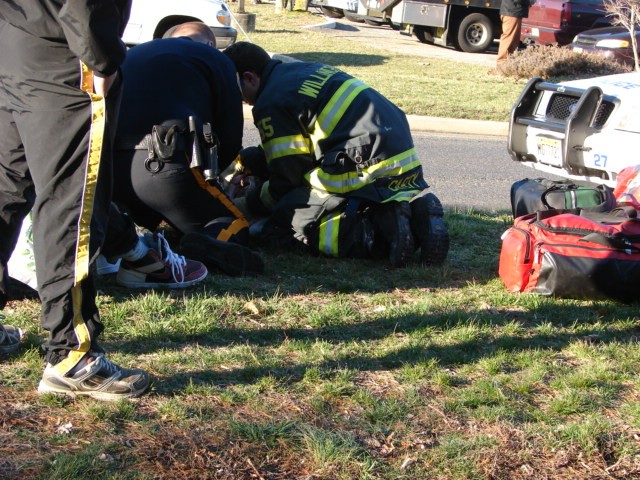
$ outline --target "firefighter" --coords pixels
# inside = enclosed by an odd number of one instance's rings
[[[108,360],[97,340],[103,328],[95,301],[96,291],[89,271],[103,241],[110,203],[111,176],[111,122],[118,105],[121,81],[118,69],[126,54],[126,48],[120,38],[127,22],[131,5],[129,0],[95,0],[91,2],[54,0],[0,1],[0,42],[5,48],[0,59],[0,307],[4,307],[7,299],[6,263],[14,247],[23,218],[33,205],[33,230],[38,290],[42,303],[41,324],[50,335],[43,347],[47,364],[38,388],[43,393],[51,392],[107,399],[134,397],[143,393],[149,384],[149,375],[141,369],[124,369]],[[6,341],[19,339],[19,332],[5,328],[0,331],[0,353],[7,352]]]
[[[254,44],[240,41],[223,51],[236,63],[244,100],[253,107],[253,118],[261,137],[261,148],[241,151],[241,160],[250,170],[266,172],[264,183],[236,201],[252,216],[270,215],[270,221],[293,232],[294,237],[321,253],[337,257],[375,257],[382,249],[394,267],[405,266],[417,248],[421,248],[421,260],[428,264],[442,264],[448,251],[449,239],[443,220],[442,206],[434,194],[426,192],[427,187],[406,117],[402,111],[382,95],[361,81],[329,65],[304,62],[282,62],[271,58],[265,50]]]
[[[125,82],[116,138],[114,165],[114,201],[125,207],[136,224],[153,231],[164,220],[182,235],[179,247],[184,255],[203,262],[211,270],[220,270],[230,275],[259,274],[265,269],[261,257],[245,245],[249,241],[248,222],[215,181],[205,179],[206,165],[194,165],[193,142],[199,144],[197,158],[218,162],[218,168],[224,168],[232,162],[241,148],[243,129],[242,98],[233,65],[215,46],[215,36],[209,27],[199,22],[186,22],[170,30],[169,37],[141,44],[130,50],[122,66]],[[205,123],[211,127],[208,144],[202,131]],[[188,124],[190,116],[194,120],[192,133]]]

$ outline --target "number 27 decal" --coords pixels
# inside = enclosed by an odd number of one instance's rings
[[[594,154],[593,157],[593,165],[596,167],[606,167],[608,156],[599,154]]]

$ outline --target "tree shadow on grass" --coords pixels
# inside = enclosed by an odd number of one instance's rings
[[[223,387],[238,384],[252,384],[264,377],[274,378],[284,384],[294,384],[301,381],[309,368],[324,371],[348,369],[364,372],[394,370],[435,360],[442,367],[457,368],[494,356],[498,353],[548,351],[559,352],[571,343],[582,341],[588,344],[601,344],[633,342],[640,338],[640,327],[634,325],[623,329],[607,329],[602,326],[601,306],[572,306],[557,306],[550,311],[542,308],[527,312],[504,309],[501,313],[484,310],[454,309],[445,314],[386,317],[344,325],[333,325],[315,328],[283,328],[267,327],[255,329],[231,328],[214,328],[204,335],[186,336],[174,335],[170,342],[160,342],[153,338],[142,338],[117,344],[117,349],[141,353],[151,353],[157,350],[181,350],[187,345],[196,343],[203,348],[242,346],[252,346],[261,365],[251,365],[234,369],[195,370],[168,375],[157,382],[157,391],[163,395],[193,385],[214,385]],[[269,362],[270,350],[286,343],[297,342],[300,349],[313,349],[318,340],[336,348],[356,343],[370,342],[373,351],[380,342],[398,337],[399,347],[383,355],[346,355],[320,362],[278,360],[277,366],[264,365]],[[448,340],[448,344],[433,343],[429,339],[454,328],[464,327],[470,324],[477,328],[469,330],[468,338]],[[580,328],[573,328],[571,332],[545,333],[545,329],[535,329],[542,324],[571,328],[580,321]],[[519,333],[500,335],[499,329],[514,322],[520,323]],[[402,346],[417,341],[425,346]],[[416,340],[409,342],[401,340],[409,337]]]

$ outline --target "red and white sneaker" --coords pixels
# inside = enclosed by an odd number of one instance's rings
[[[187,259],[183,256],[174,253],[162,233],[145,236],[143,240],[150,248],[147,254],[139,260],[133,261],[122,260],[116,279],[117,284],[131,288],[183,288],[191,286],[205,279],[208,273],[205,265],[200,262]]]

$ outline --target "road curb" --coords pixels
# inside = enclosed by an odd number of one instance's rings
[[[502,136],[506,137],[508,133],[508,122],[503,122],[445,118],[414,115],[406,115],[412,132],[426,132],[491,136]],[[251,111],[252,107],[243,103],[244,119],[252,122],[253,119]]]
[[[498,136],[506,137],[508,134],[508,122],[488,121],[465,119],[459,119],[413,115],[406,115],[412,132],[426,132],[469,135]],[[336,21],[328,18],[325,22],[318,24],[304,26],[303,28],[336,28]],[[293,62],[298,60],[289,56],[276,53],[269,53],[274,58],[286,62]],[[251,107],[245,104],[244,114],[246,119],[252,120]]]
[[[506,122],[459,119],[413,115],[406,115],[412,131],[416,131],[440,133],[462,134],[492,136],[507,136],[508,132],[508,123]]]

